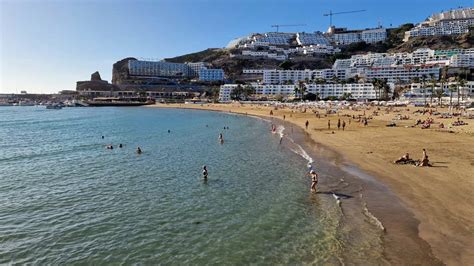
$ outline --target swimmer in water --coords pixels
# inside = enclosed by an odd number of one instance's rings
[[[208,172],[206,164],[205,166],[204,164],[202,172],[203,178],[204,179],[206,179],[207,181],[208,176]]]
[[[123,146],[120,142],[119,147],[120,148],[124,147]]]
[[[219,141],[222,145],[224,141],[223,137],[223,135],[221,132],[219,135]]]
[[[113,145],[110,144],[109,146],[108,144],[106,148],[109,149],[113,149]]]
[[[143,153],[142,152],[141,148],[139,147],[137,147],[136,153],[139,154]]]
[[[283,136],[281,136],[279,142],[279,144],[282,144]]]

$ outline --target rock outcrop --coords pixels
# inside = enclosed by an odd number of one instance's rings
[[[136,60],[138,59],[132,57],[128,57],[128,58],[123,59],[113,64],[112,77],[112,84],[122,84],[123,82],[124,81],[129,79],[129,75],[128,62],[132,60]]]
[[[97,70],[96,72],[92,73],[91,76],[91,81],[102,81],[100,74]]]

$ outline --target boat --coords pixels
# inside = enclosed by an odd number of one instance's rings
[[[46,109],[62,109],[63,106],[59,104],[48,104],[47,106],[46,104]]]
[[[94,98],[93,100],[85,101],[83,102],[89,106],[95,107],[114,106],[138,106],[155,104],[155,100],[150,98],[140,97],[123,98],[121,97],[100,97],[98,98]]]

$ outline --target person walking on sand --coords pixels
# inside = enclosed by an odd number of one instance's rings
[[[329,119],[328,122],[328,130],[330,130],[331,124]]]
[[[343,132],[345,129],[346,124],[345,121],[342,122],[342,126]]]
[[[311,181],[311,192],[316,192],[317,190],[318,177],[317,173],[313,170],[310,171]]]
[[[207,180],[208,176],[208,172],[207,167],[208,166],[204,165],[202,171],[202,173],[203,179]]]
[[[341,126],[341,121],[342,120],[338,119],[337,126],[337,127],[339,131]]]
[[[309,121],[307,120],[306,119],[305,126],[306,130],[307,130],[309,125]]]

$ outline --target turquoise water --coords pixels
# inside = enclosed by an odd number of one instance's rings
[[[49,110],[39,107],[3,107],[0,111],[0,263],[70,264],[81,263],[99,264],[104,263],[219,264],[289,264],[324,263],[337,264],[349,259],[370,259],[368,251],[349,246],[350,239],[362,233],[342,226],[341,211],[331,197],[309,193],[310,180],[306,175],[307,161],[279,143],[279,137],[270,133],[269,122],[254,118],[211,112],[146,108],[67,108],[60,110]],[[201,178],[201,166],[208,165],[209,179],[205,183]],[[222,131],[225,141],[224,145],[218,144],[218,135]],[[137,156],[135,150],[139,145],[144,153]],[[360,245],[372,252],[375,245]],[[105,149],[106,144],[114,144],[114,150]]]

